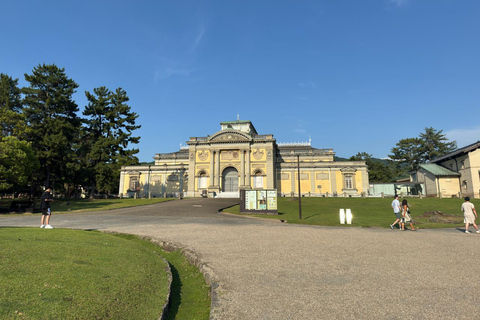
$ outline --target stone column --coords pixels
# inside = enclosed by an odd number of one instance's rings
[[[210,179],[209,185],[212,186],[214,185],[214,151],[212,150],[210,150],[210,162],[209,171]]]
[[[215,181],[214,185],[218,187],[220,187],[220,180],[221,176],[220,169],[220,150],[217,150],[215,154]]]
[[[245,150],[240,150],[241,154],[241,158],[240,173],[240,187],[244,187],[245,185]]]
[[[310,172],[311,178],[310,176],[311,180],[311,194],[315,194],[317,192],[317,188],[315,184],[315,171],[313,168]]]
[[[276,176],[275,167],[275,166],[276,159],[274,151],[275,152],[273,148],[267,148],[266,151],[267,155],[266,166],[266,171],[265,173],[267,177],[266,178],[266,187],[269,189],[273,189],[275,186],[275,174]]]
[[[296,189],[298,188],[298,183],[296,181],[296,177],[298,170],[296,169],[292,169],[291,171],[290,169],[291,179],[291,192],[296,193]]]
[[[168,173],[166,165],[164,168],[163,177],[162,195],[164,197],[168,196],[167,195],[167,177]]]
[[[338,196],[339,192],[337,190],[337,186],[336,175],[337,171],[335,167],[333,170],[330,167],[330,176],[331,190],[332,194],[337,193]]]
[[[247,149],[246,152],[247,152],[246,159],[246,164],[245,181],[245,186],[249,188],[251,188],[251,171],[250,154],[250,149]]]
[[[196,174],[195,169],[196,171],[196,146],[189,146],[189,158],[188,173],[189,177],[188,184],[188,188],[187,192],[188,196],[190,196],[195,197],[196,195],[197,190],[196,181],[197,181]]]
[[[125,171],[124,170],[126,169],[122,168],[120,178],[119,191],[119,195],[123,197],[124,187]]]

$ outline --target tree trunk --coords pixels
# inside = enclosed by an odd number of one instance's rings
[[[92,182],[91,186],[90,199],[93,200],[94,198],[96,183],[94,182]]]

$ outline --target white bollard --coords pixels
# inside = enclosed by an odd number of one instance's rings
[[[340,224],[345,224],[345,209],[341,209],[339,210],[340,220]]]
[[[351,209],[346,209],[346,223],[348,224],[352,224],[352,214]]]

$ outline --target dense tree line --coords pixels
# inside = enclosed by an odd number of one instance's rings
[[[25,74],[25,80],[30,84],[26,87],[19,88],[17,79],[0,72],[0,192],[27,192],[33,195],[43,186],[49,185],[68,196],[73,195],[80,186],[89,188],[92,197],[96,192],[107,193],[114,193],[118,187],[120,166],[138,164],[138,149],[130,148],[132,144],[138,144],[140,137],[133,136],[133,132],[141,126],[135,124],[138,116],[127,103],[129,99],[125,90],[118,88],[112,91],[104,87],[94,88],[93,93],[85,92],[88,103],[80,116],[78,104],[73,100],[73,95],[79,86],[73,79],[68,78],[64,68],[43,64],[35,67],[31,74]]]
[[[448,141],[442,130],[437,130],[431,127],[424,129],[424,132],[420,133],[418,137],[401,139],[392,149],[388,160],[375,159],[372,155],[364,152],[360,152],[348,160],[357,161],[365,161],[368,167],[369,173],[369,178],[370,182],[393,182],[399,178],[408,177],[408,171],[417,169],[420,164],[429,162],[438,157],[454,151],[457,147],[456,141]]]

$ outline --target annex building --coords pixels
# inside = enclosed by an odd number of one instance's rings
[[[411,181],[417,183],[422,183],[425,189],[424,194],[428,196],[432,196],[442,198],[459,197],[461,198],[467,196],[474,198],[480,198],[480,141],[458,149],[452,152],[434,159],[429,164],[421,164],[417,170],[410,172]]]
[[[187,197],[239,197],[239,189],[276,189],[279,196],[298,195],[298,178],[302,196],[359,196],[368,192],[369,184],[367,167],[364,161],[335,161],[333,149],[318,149],[311,147],[311,142],[301,143],[278,143],[272,134],[259,134],[250,121],[238,120],[229,122],[220,122],[221,130],[205,137],[191,137],[186,146],[181,147],[177,152],[156,154],[153,164],[121,167],[119,192],[120,196],[154,197],[177,197],[181,194]]]

